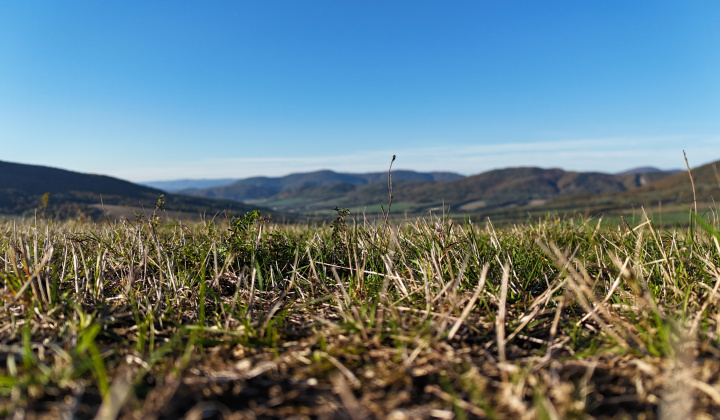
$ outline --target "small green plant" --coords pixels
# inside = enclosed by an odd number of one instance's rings
[[[335,207],[334,209],[337,213],[336,219],[331,223],[332,235],[332,239],[337,242],[343,242],[346,240],[347,230],[347,222],[346,220],[351,211],[347,208],[343,208]]]
[[[350,213],[350,209],[335,207],[334,210],[337,214],[337,217],[332,221],[330,226],[331,230],[330,240],[325,247],[328,258],[328,262],[338,263],[342,263],[347,260],[348,246],[348,231],[347,218]]]
[[[230,222],[230,228],[231,236],[236,236],[238,237],[248,233],[256,222],[262,219],[260,212],[257,210],[253,210],[240,217],[233,217]]]

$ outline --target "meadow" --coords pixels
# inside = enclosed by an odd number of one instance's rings
[[[580,217],[548,217],[532,222],[495,227],[490,219],[477,223],[436,215],[400,220],[354,218],[340,208],[333,223],[280,225],[259,213],[189,223],[167,220],[160,210],[125,221],[63,222],[26,219],[0,223],[0,413],[10,418],[189,419],[317,418],[321,419],[610,418],[717,418],[720,414],[720,311],[718,307],[720,236],[713,214],[693,218],[689,227],[657,227],[650,218],[614,223]]]

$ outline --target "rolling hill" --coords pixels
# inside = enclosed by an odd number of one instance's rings
[[[160,181],[142,182],[138,184],[172,193],[183,190],[190,189],[195,189],[210,188],[230,184],[237,180],[233,178],[222,178],[218,179],[182,179],[166,181]]]
[[[677,169],[673,170],[665,171],[655,167],[649,166],[644,166],[640,167],[636,167],[617,173],[621,175],[624,174],[644,174],[656,172],[682,172],[682,170]]]
[[[306,173],[296,173],[281,177],[257,177],[241,179],[231,184],[209,188],[180,190],[178,193],[209,198],[220,198],[239,201],[266,199],[292,191],[300,191],[315,187],[324,188],[337,185],[347,185],[353,187],[375,184],[387,184],[387,173],[363,173],[359,174],[341,173],[328,170],[323,170]],[[464,176],[449,172],[436,172],[424,173],[406,170],[393,171],[393,181],[425,181],[429,182],[457,180]],[[345,192],[349,190],[340,188]]]
[[[467,213],[512,207],[537,206],[559,198],[583,194],[619,193],[637,188],[668,176],[675,172],[650,169],[648,173],[637,170],[619,174],[572,172],[559,169],[546,169],[530,167],[521,167],[495,170],[468,177],[445,173],[424,174],[408,171],[393,171],[393,205],[396,210],[408,213],[419,213],[445,205],[455,210]],[[249,178],[229,185],[207,189],[186,191],[186,193],[205,197],[220,198],[242,201],[286,211],[310,213],[328,211],[337,206],[352,208],[358,210],[379,211],[381,205],[388,203],[387,173],[365,174],[344,174],[327,171],[321,171],[304,174],[295,174],[280,178]]]
[[[659,171],[653,168],[641,168],[618,174],[591,172],[578,172],[530,167],[520,167],[495,170],[467,177],[447,172],[424,173],[411,171],[393,171],[393,211],[394,215],[417,214],[444,207],[454,212],[478,218],[515,219],[556,211],[581,211],[587,214],[620,214],[636,207],[657,205],[661,201],[665,209],[679,209],[692,204],[692,190],[687,172]],[[196,217],[200,213],[213,214],[226,210],[240,214],[253,209],[271,208],[284,213],[301,213],[307,215],[331,215],[334,207],[346,207],[356,211],[379,212],[381,204],[387,207],[388,199],[387,173],[348,174],[329,171],[318,171],[278,177],[257,177],[238,180],[230,184],[202,189],[183,190],[185,194],[165,194],[166,208],[173,217]],[[38,209],[44,214],[60,217],[97,217],[102,214],[100,202],[111,216],[132,216],[131,208],[143,208],[151,212],[163,191],[102,175],[85,174],[49,167],[0,161],[0,214],[19,215]],[[700,208],[709,208],[714,198],[720,197],[720,177],[711,163],[692,170]],[[43,202],[43,196],[48,197],[47,206]]]
[[[715,207],[715,201],[720,200],[720,161],[716,161],[691,169],[692,177],[694,182],[695,196],[693,194],[693,186],[687,171],[678,172],[630,190],[615,194],[584,195],[559,199],[546,203],[556,208],[567,208],[576,206],[576,201],[582,200],[585,208],[608,211],[632,207],[646,206],[647,207],[656,205],[660,202],[664,205],[677,205],[691,207],[696,196],[700,210]]]
[[[634,218],[637,223],[644,217],[643,210],[659,224],[686,224],[690,222],[688,211],[694,208],[694,200],[697,199],[698,213],[703,214],[709,211],[717,211],[717,202],[720,198],[720,160],[691,169],[695,189],[695,197],[693,193],[693,187],[687,171],[670,171],[669,175],[661,176],[655,173],[641,174],[646,177],[645,182],[638,183],[637,187],[618,192],[606,192],[594,194],[587,193],[558,197],[534,206],[527,205],[508,208],[487,209],[475,215],[479,218],[489,217],[493,220],[517,221],[531,217],[542,217],[549,213],[579,213],[589,216],[603,216],[608,220],[621,217]]]
[[[81,173],[50,167],[0,161],[0,214],[13,215],[20,215],[40,208],[45,214],[63,218],[76,216],[95,218],[102,214],[101,203],[109,213],[132,213],[128,208],[145,208],[151,212],[163,191],[107,176]],[[232,201],[212,200],[173,194],[165,194],[166,210],[175,216],[194,216],[203,213],[213,214],[225,210],[236,212],[249,211],[251,207]]]

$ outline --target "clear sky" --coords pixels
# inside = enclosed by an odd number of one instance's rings
[[[47,165],[85,172],[108,174],[135,181],[277,175],[324,168],[351,172],[386,171],[393,153],[398,156],[393,168],[456,171],[468,175],[500,167],[528,165],[581,170],[618,171],[636,166],[683,167],[683,148],[693,166],[720,159],[720,1],[394,1],[84,1],[6,1],[0,2],[0,160]]]

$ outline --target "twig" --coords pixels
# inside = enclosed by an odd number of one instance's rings
[[[393,155],[388,172],[388,181],[389,199],[389,203],[387,212],[382,211],[385,215],[385,223],[387,226],[388,222],[388,219],[392,203],[393,198],[392,187],[392,180],[391,173],[392,165],[396,158],[396,155]],[[382,205],[381,208],[382,210]]]
[[[693,193],[694,205],[694,210],[696,218],[698,214],[697,209],[697,202],[695,189],[694,184],[694,182],[689,164],[689,163],[684,150],[683,149],[683,153],[691,183]],[[697,228],[697,220],[695,220],[695,228]]]
[[[506,306],[507,291],[509,276],[509,267],[507,263],[502,266],[503,274],[501,282],[500,299],[496,321],[496,329],[498,353],[498,358],[499,362],[503,363],[506,361],[505,346],[505,328]]]

